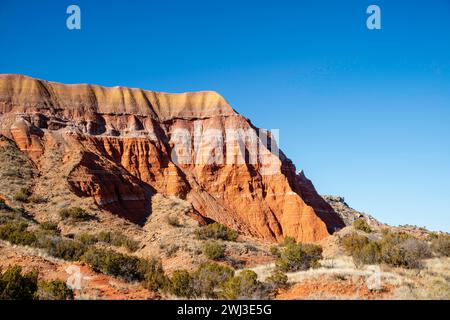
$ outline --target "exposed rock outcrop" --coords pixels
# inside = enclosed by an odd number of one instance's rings
[[[156,193],[183,198],[191,203],[199,219],[218,221],[245,234],[271,240],[279,240],[288,235],[304,242],[317,242],[345,224],[332,208],[318,195],[311,182],[301,173],[297,175],[295,165],[280,152],[276,153],[271,134],[255,127],[245,118],[232,109],[222,96],[214,92],[171,94],[119,87],[109,88],[91,85],[65,85],[17,75],[0,75],[0,133],[14,140],[20,149],[29,155],[39,169],[45,167],[41,156],[47,148],[52,148],[55,143],[64,150],[63,163],[74,165],[66,181],[76,195],[93,197],[98,205],[132,221],[142,223],[151,212],[151,198]]]
[[[345,201],[344,197],[338,196],[325,195],[321,197],[323,198],[334,210],[340,217],[344,222],[346,226],[352,225],[354,221],[361,219],[365,220],[372,226],[381,226],[381,223],[371,216],[365,213],[360,212],[350,207]]]

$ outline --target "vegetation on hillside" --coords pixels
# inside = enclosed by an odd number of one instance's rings
[[[201,228],[201,229],[197,231],[197,238],[203,240],[211,239],[218,240],[230,241],[234,241],[236,240],[238,236],[237,232],[223,225],[216,222],[211,224],[210,224]]]
[[[19,266],[13,266],[2,272],[0,270],[0,300],[71,300],[74,298],[73,291],[67,287],[65,283],[59,280],[45,281],[38,281],[38,275],[39,275],[37,271],[33,271],[26,273],[22,272],[22,268]]]

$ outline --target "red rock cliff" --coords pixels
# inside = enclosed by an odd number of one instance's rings
[[[65,85],[17,75],[0,75],[0,133],[13,139],[22,151],[27,153],[39,168],[43,151],[56,142],[65,147],[64,161],[72,161],[73,169],[67,180],[72,191],[80,196],[92,196],[99,205],[134,222],[142,222],[150,213],[150,200],[155,192],[181,197],[190,201],[199,216],[220,222],[243,233],[271,240],[279,240],[288,235],[304,242],[319,241],[337,228],[341,228],[343,223],[333,210],[317,193],[312,184],[302,173],[297,175],[294,165],[280,152],[279,157],[270,145],[271,135],[254,127],[247,119],[235,112],[221,96],[214,92],[171,94],[119,87],[109,88],[91,85]]]

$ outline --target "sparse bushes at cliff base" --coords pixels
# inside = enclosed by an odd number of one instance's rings
[[[341,244],[346,252],[353,257],[354,262],[358,266],[369,264],[379,264],[384,263],[391,266],[398,267],[402,267],[410,269],[420,268],[422,265],[422,260],[431,257],[432,253],[428,244],[424,241],[418,240],[407,234],[403,233],[394,233],[387,231],[383,231],[382,235],[380,240],[371,240],[367,237],[353,233],[341,239]]]
[[[301,270],[306,270],[320,266],[319,261],[322,257],[322,249],[320,246],[311,244],[303,244],[290,241],[285,242],[285,243],[280,251],[275,263],[278,269],[285,272],[293,272]]]

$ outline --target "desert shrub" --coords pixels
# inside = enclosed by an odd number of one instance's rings
[[[179,220],[176,216],[170,215],[168,215],[166,220],[168,224],[174,227],[182,227],[182,224],[180,224]]]
[[[43,281],[38,283],[38,295],[40,300],[74,300],[74,294],[72,290],[66,285],[66,283],[60,280],[53,280],[49,281]]]
[[[360,230],[367,233],[371,233],[372,231],[372,230],[369,225],[366,221],[367,220],[362,219],[358,219],[353,222],[353,227],[358,230]]]
[[[127,249],[128,251],[133,252],[137,251],[139,247],[139,242],[131,239],[124,235],[120,233],[106,232],[102,232],[97,235],[97,237],[98,241],[110,244],[117,247],[123,247]]]
[[[279,270],[274,270],[270,276],[266,278],[265,282],[271,292],[279,289],[284,289],[288,287],[288,278],[286,274]]]
[[[24,202],[28,202],[31,195],[32,194],[28,188],[21,188],[19,191],[14,194],[13,198],[15,201]]]
[[[383,231],[382,236],[380,241],[370,240],[366,237],[355,234],[351,234],[341,240],[341,244],[347,253],[352,256],[355,263],[358,266],[369,264],[375,264],[384,263],[391,266],[409,268],[418,268],[422,267],[421,260],[431,257],[431,251],[427,243],[416,239],[407,234],[401,233],[394,233],[387,231]]]
[[[164,289],[168,287],[169,281],[164,272],[161,262],[155,259],[147,260],[123,254],[108,250],[103,250],[95,248],[90,248],[85,253],[81,259],[88,264],[96,271],[100,272],[121,278],[127,281],[138,281],[142,282],[143,286],[151,290],[156,291]]]
[[[292,272],[302,270],[306,270],[310,268],[319,266],[319,261],[322,257],[322,249],[320,246],[311,244],[290,243],[284,247],[281,253],[279,258],[276,259],[276,265],[279,270],[286,272]]]
[[[437,254],[442,256],[449,257],[450,255],[450,236],[448,235],[440,235],[436,237],[438,238],[433,239],[431,243],[431,247],[433,251]]]
[[[270,247],[270,251],[271,255],[277,258],[279,258],[281,254],[280,251],[279,247],[274,245]]]
[[[193,279],[193,283],[194,293],[196,297],[217,298],[220,291],[220,286],[234,276],[234,270],[228,267],[214,263],[208,263],[200,266],[192,275]]]
[[[69,261],[75,261],[80,260],[83,255],[87,249],[85,245],[78,241],[70,240],[63,239],[58,237],[53,237],[48,239],[48,242],[44,244],[49,254],[54,257]]]
[[[227,241],[234,241],[238,238],[238,233],[235,231],[223,225],[216,222],[211,224],[210,224],[201,228],[201,229],[197,231],[197,238],[202,240],[211,239],[219,240],[219,239]]]
[[[149,259],[151,260],[140,259],[139,264],[139,271],[142,283],[144,287],[150,290],[155,291],[165,291],[169,288],[170,284],[170,280],[168,278],[165,274],[161,261],[157,259]]]
[[[170,282],[170,292],[175,295],[179,297],[191,298],[195,296],[194,283],[194,279],[191,275],[187,270],[178,270],[173,273]]]
[[[83,209],[78,207],[70,207],[72,208],[62,209],[59,213],[61,218],[65,220],[69,220],[75,222],[79,222],[92,220],[93,216],[88,213]]]
[[[356,233],[352,233],[352,234],[346,236],[341,239],[340,238],[340,243],[342,247],[343,247],[347,254],[352,255],[353,255],[354,252],[359,251],[367,244],[369,243],[369,239],[365,236],[360,235]]]
[[[33,300],[37,298],[36,292],[38,287],[38,273],[34,271],[24,274],[22,274],[22,270],[20,266],[14,266],[9,268],[4,272],[0,276],[0,300]]]
[[[340,242],[344,249],[346,253],[352,256],[354,262],[356,266],[360,267],[366,264],[374,264],[379,263],[381,254],[381,247],[379,243],[375,241],[370,241],[366,236],[360,235],[356,233],[353,233],[343,238]]]
[[[60,235],[61,231],[59,228],[57,223],[50,221],[45,221],[40,224],[40,228],[45,231],[50,235]]]
[[[113,251],[96,249],[97,248],[90,248],[83,255],[82,259],[96,271],[124,279],[128,281],[142,281],[143,279],[142,274],[139,269],[140,267],[140,262],[139,258],[129,256],[119,253]]]
[[[75,239],[85,245],[90,246],[88,245],[93,245],[99,241],[96,235],[87,233],[81,233],[75,235]]]
[[[391,237],[389,238],[383,238],[381,244],[381,261],[389,265],[396,267],[403,267],[411,269],[416,268],[420,268],[422,265],[420,260],[431,257],[431,252],[427,244],[413,238],[408,238],[398,241],[399,238]]]
[[[288,236],[287,236],[283,239],[283,243],[282,241],[281,246],[285,246],[293,244],[296,244],[297,243],[295,239],[295,238]]]
[[[221,299],[234,300],[238,299],[240,300],[259,299],[263,299],[267,294],[265,288],[262,283],[258,281],[257,275],[254,271],[248,270],[243,270],[237,275],[228,279],[228,280],[221,285],[222,290],[219,296]]]
[[[210,241],[205,242],[203,246],[203,253],[208,259],[217,260],[221,259],[224,257],[225,251],[225,246],[219,242],[210,240]]]
[[[16,221],[12,220],[0,226],[0,239],[10,242],[12,244],[30,246],[36,245],[37,239],[34,233],[27,230],[28,224],[24,222]]]

